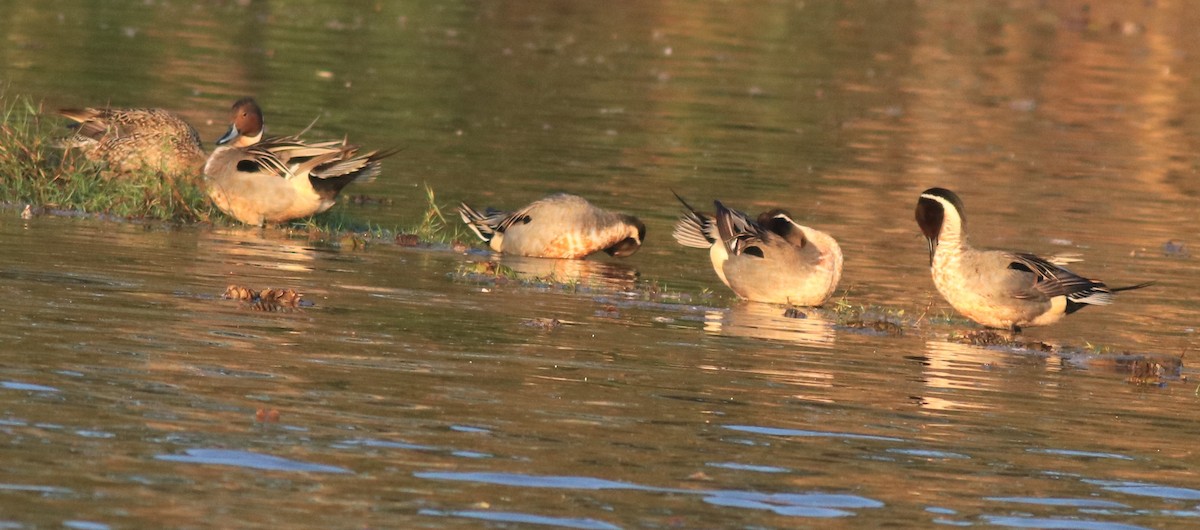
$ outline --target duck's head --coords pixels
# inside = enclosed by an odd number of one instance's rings
[[[218,146],[233,142],[234,147],[244,147],[255,144],[263,137],[264,121],[261,109],[253,98],[247,97],[239,100],[233,104],[231,124],[229,131],[215,142]]]
[[[757,224],[764,229],[781,237],[797,248],[803,248],[807,243],[806,237],[803,230],[800,225],[793,220],[789,212],[783,209],[775,208],[770,210],[760,213],[757,219]]]
[[[931,262],[943,233],[948,228],[953,228],[955,232],[961,234],[964,222],[962,201],[956,194],[949,190],[935,187],[926,190],[920,195],[915,212],[915,218],[924,236],[927,240]]]
[[[627,226],[629,234],[626,238],[607,248],[602,250],[612,256],[621,258],[629,256],[638,251],[644,240],[646,229],[645,225],[637,218],[633,216],[622,214],[621,217],[622,222]]]

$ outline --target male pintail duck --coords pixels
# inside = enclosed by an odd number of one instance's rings
[[[955,193],[942,188],[930,188],[920,195],[915,212],[916,220],[928,242],[932,275],[936,288],[955,309],[973,321],[988,327],[1019,331],[1022,327],[1048,325],[1087,305],[1106,305],[1111,303],[1115,292],[1141,288],[1153,284],[1148,282],[1122,288],[1109,288],[1102,282],[1081,277],[1062,267],[1063,260],[1041,258],[1032,254],[993,250],[980,250],[972,248],[967,241],[963,203]]]
[[[834,238],[820,231],[796,223],[785,210],[773,209],[760,214],[756,222],[740,211],[728,209],[719,201],[714,201],[717,215],[713,216],[698,212],[676,194],[685,207],[685,213],[676,224],[673,234],[677,242],[685,246],[710,249],[710,260],[719,278],[740,297],[759,302],[807,306],[819,306],[828,300],[839,283],[843,262],[843,256],[840,247]]]
[[[59,113],[73,121],[74,134],[60,142],[61,147],[80,149],[89,160],[104,162],[109,173],[123,174],[141,171],[159,171],[171,176],[198,176],[205,160],[205,155],[198,132],[185,121],[171,112],[155,108],[105,109],[84,108],[80,109],[59,109]]]
[[[357,146],[347,144],[345,140],[308,143],[295,136],[263,138],[264,123],[261,109],[252,98],[244,98],[234,103],[232,124],[228,132],[217,141],[217,145],[204,167],[209,195],[218,208],[242,222],[253,225],[283,222],[324,212],[335,204],[337,195],[347,185],[357,179],[372,179],[380,172],[380,160],[396,152],[372,151],[359,155]]]
[[[481,213],[464,202],[460,206],[459,211],[462,219],[475,234],[497,252],[531,257],[581,259],[600,250],[616,257],[624,257],[634,254],[640,247],[645,237],[645,225],[634,216],[606,211],[596,207],[581,197],[567,194],[555,194],[539,200],[515,212],[506,212],[489,209]]]

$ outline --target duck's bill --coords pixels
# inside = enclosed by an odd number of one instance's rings
[[[216,145],[223,145],[232,141],[237,138],[239,134],[236,126],[231,125],[230,129],[221,137],[216,141]]]

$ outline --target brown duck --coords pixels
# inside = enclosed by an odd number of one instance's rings
[[[180,117],[166,110],[155,108],[84,108],[80,109],[59,109],[59,113],[75,122],[72,126],[74,134],[60,142],[61,147],[79,149],[89,160],[106,163],[108,172],[115,174],[125,174],[143,171],[158,171],[171,176],[198,176],[205,160],[205,154],[197,131]]]

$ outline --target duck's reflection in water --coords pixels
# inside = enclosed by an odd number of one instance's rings
[[[607,290],[629,290],[635,288],[639,273],[629,264],[609,261],[560,259],[497,255],[488,264],[495,263],[494,271],[498,274],[510,273],[518,280],[536,283],[559,284],[576,284],[590,288],[599,288]]]
[[[717,335],[747,337],[790,342],[827,349],[833,347],[836,335],[832,323],[821,310],[810,308],[786,308],[782,306],[753,302],[742,302],[725,311],[715,310],[706,312],[704,330],[709,333]]]
[[[713,310],[706,313],[704,329],[708,334],[768,340],[758,348],[741,349],[735,360],[723,355],[714,360],[721,370],[734,370],[762,376],[776,383],[794,386],[827,389],[833,385],[835,376],[825,359],[834,352],[835,332],[833,325],[820,310],[808,308],[786,308],[782,306],[752,302],[739,303],[727,310]],[[803,399],[818,401],[825,400],[820,393],[803,392]]]
[[[925,356],[919,359],[922,364],[922,383],[926,390],[917,399],[923,409],[936,411],[988,409],[987,400],[978,399],[976,392],[994,391],[994,378],[987,373],[1001,357],[999,352],[977,346],[940,340],[930,340],[925,343]]]
[[[291,272],[311,272],[320,251],[307,241],[300,241],[257,228],[212,229],[210,236],[199,238],[200,255],[211,256],[220,262],[220,266],[244,266],[256,269],[267,269]]]

